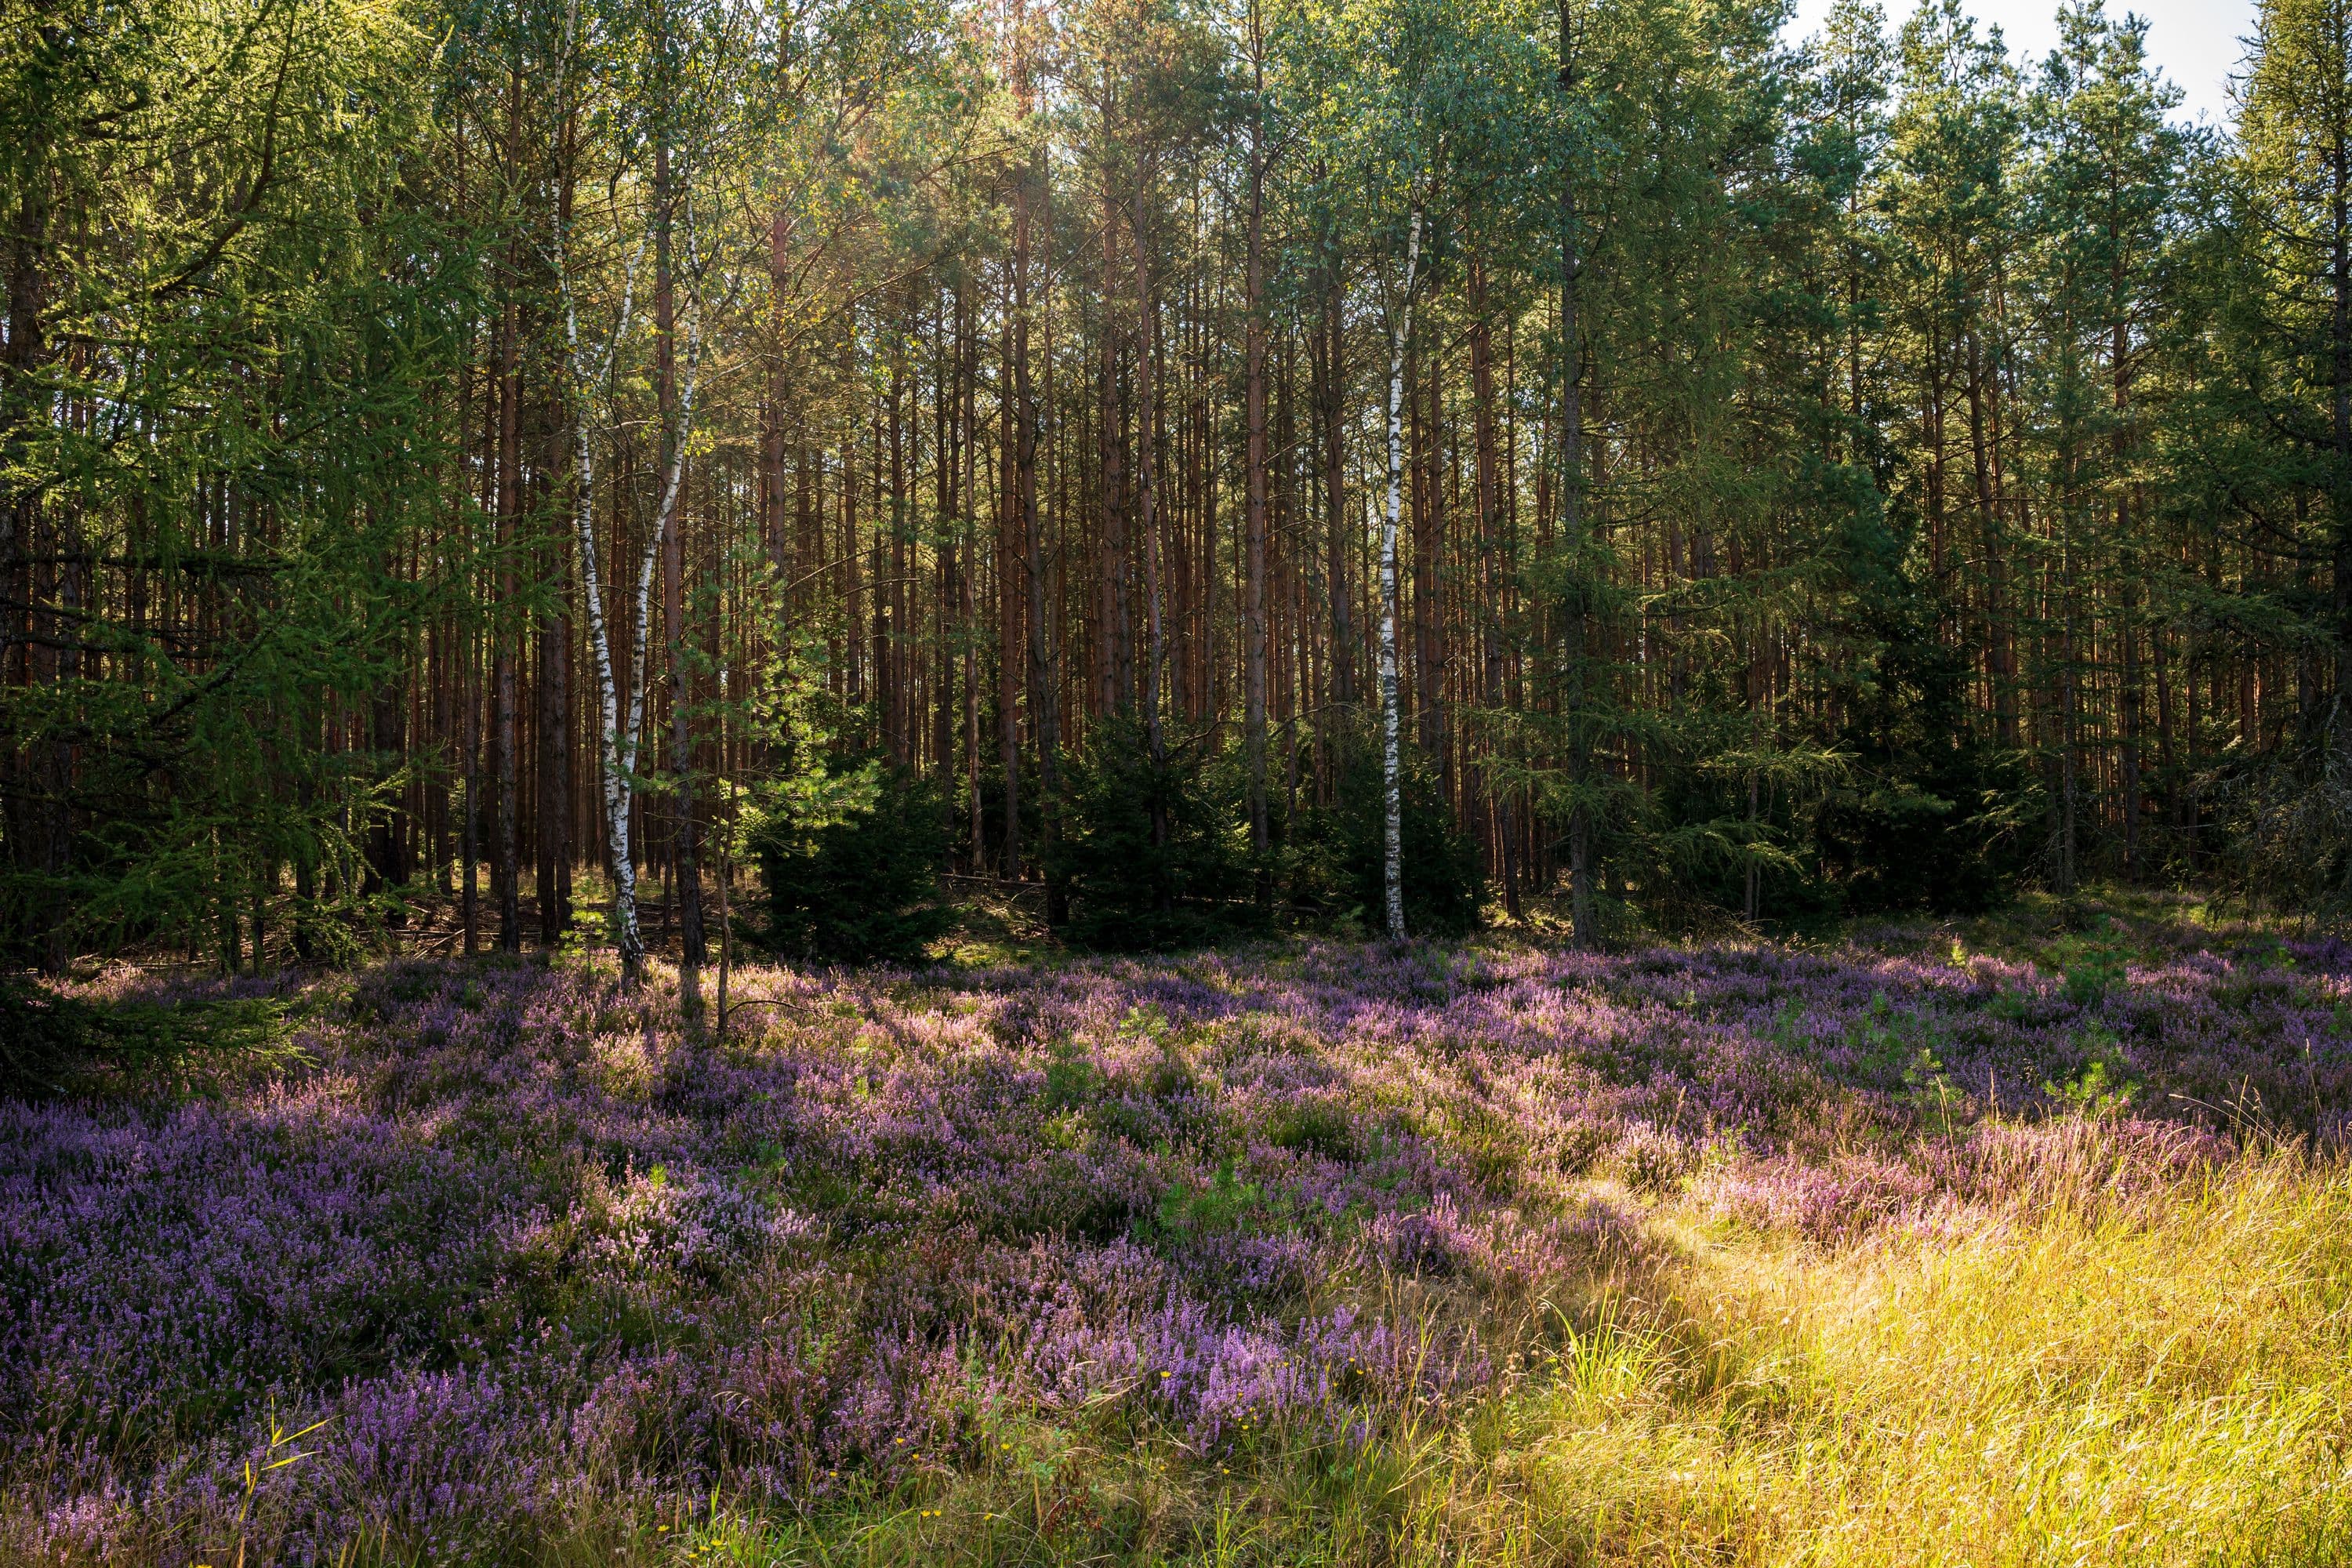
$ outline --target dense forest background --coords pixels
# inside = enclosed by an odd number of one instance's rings
[[[13,960],[58,971],[87,952],[173,946],[231,967],[339,957],[439,920],[455,949],[609,936],[635,964],[641,896],[690,967],[713,921],[791,951],[861,955],[919,943],[936,872],[1025,883],[1075,940],[1146,945],[1290,921],[1432,931],[1554,900],[1578,937],[1711,910],[1764,921],[1993,903],[2025,884],[2197,882],[2327,914],[2352,891],[2352,3],[2269,0],[2225,132],[2185,126],[2131,19],[2070,6],[2047,58],[2019,59],[1948,0],[1901,26],[1851,0],[1800,47],[1759,0],[23,0],[0,40],[0,225],[8,296],[0,409],[0,939]]]

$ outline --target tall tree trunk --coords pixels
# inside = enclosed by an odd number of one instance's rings
[[[2127,467],[2131,454],[2128,416],[2131,374],[2121,245],[2112,249],[2110,356],[2116,420],[2112,449],[2114,467],[2111,481],[2116,485],[2114,543],[2122,555],[2117,630],[2121,644],[2120,721],[2124,877],[2137,882],[2142,874],[2141,832],[2142,797],[2142,681],[2137,608],[2137,549],[2131,536],[2132,519]]]
[[[1469,344],[1475,454],[1475,489],[1481,614],[1483,618],[1482,701],[1490,712],[1501,713],[1505,701],[1505,626],[1502,622],[1504,521],[1502,517],[1491,338],[1487,312],[1486,268],[1475,259],[1468,271],[1472,318]],[[1502,885],[1507,915],[1515,921],[1521,917],[1515,813],[1511,791],[1496,787],[1491,773],[1486,782],[1495,816],[1496,869]]]
[[[482,701],[478,637],[467,636],[463,695],[465,709],[463,726],[464,773],[460,855],[461,865],[460,913],[462,952],[469,958],[478,951],[479,920],[478,873],[479,861],[480,722]],[[298,942],[306,947],[310,942],[310,862],[306,856],[297,860],[297,900],[299,909]]]
[[[447,753],[436,755],[425,795],[429,825],[425,852],[432,862],[435,892],[445,901],[452,896],[450,834],[452,797]],[[446,746],[456,726],[449,626],[446,621],[435,626],[432,634],[429,715],[426,721],[433,746]]]
[[[664,524],[664,619],[669,667],[671,771],[676,792],[672,871],[678,893],[681,942],[681,999],[690,1013],[699,1007],[698,975],[708,958],[699,863],[698,821],[689,716],[692,700],[686,653],[683,526],[681,507],[673,510]]]
[[[633,774],[637,716],[643,705],[646,574],[641,570],[636,602],[635,660],[629,697],[631,714],[624,729],[616,663],[608,629],[594,520],[595,478],[590,399],[602,376],[583,373],[576,313],[566,289],[567,331],[574,371],[574,454],[578,488],[575,525],[583,601],[587,616],[590,651],[597,680],[602,806],[607,862],[614,890],[613,926],[625,982],[634,985],[642,974],[645,950],[637,919],[635,858],[632,841]],[[628,314],[625,302],[614,341],[622,336]]]
[[[1590,784],[1591,750],[1587,733],[1587,579],[1590,568],[1584,543],[1582,510],[1583,460],[1580,307],[1581,259],[1574,180],[1564,176],[1560,191],[1560,237],[1561,428],[1559,506],[1562,530],[1560,544],[1569,563],[1570,592],[1561,619],[1563,665],[1561,719],[1566,727],[1570,785],[1575,794],[1570,812],[1568,841],[1572,938],[1579,946],[1591,947],[1599,940],[1591,892],[1591,819],[1585,794]],[[1560,0],[1558,84],[1564,101],[1576,91],[1570,0]]]
[[[980,346],[976,321],[978,302],[960,288],[958,297],[961,424],[970,455],[962,474],[961,517],[966,540],[965,559],[970,563],[960,586],[959,615],[965,636],[963,660],[963,721],[967,804],[971,871],[982,875],[987,866],[985,818],[982,783],[980,704],[981,658],[975,580],[981,569],[977,509],[980,430],[977,395]]]
[[[2009,605],[2008,563],[2000,512],[2001,498],[1988,432],[1988,403],[1995,392],[1989,383],[1980,342],[1973,330],[1969,336],[1967,391],[1973,485],[1986,567],[1987,657],[1998,735],[2003,747],[2014,748],[2019,742],[2015,660]]]
[[[1311,367],[1321,428],[1324,497],[1326,509],[1327,583],[1331,636],[1331,701],[1345,706],[1355,703],[1354,643],[1348,566],[1344,418],[1345,390],[1341,304],[1344,285],[1340,276],[1336,237],[1330,237],[1321,261],[1320,310]]]
[[[571,701],[571,621],[560,609],[541,623],[538,650],[539,786],[536,816],[537,894],[541,944],[551,951],[562,942],[571,924],[571,811],[572,798]],[[560,416],[550,420],[549,474],[561,474],[565,466],[565,430]],[[549,569],[555,581],[568,588],[564,540],[554,536]]]
[[[2060,579],[2062,615],[2060,632],[2060,826],[2058,892],[2071,898],[2078,888],[2079,747],[2080,715],[2078,647],[2071,504],[2062,504]]]
[[[884,705],[886,749],[894,764],[906,768],[914,763],[915,737],[911,718],[913,702],[910,623],[907,611],[907,469],[905,447],[905,412],[907,387],[904,361],[904,326],[893,331],[890,376],[886,395],[888,413],[889,511],[888,593],[877,595],[877,609],[887,616],[878,625],[877,655],[889,673],[888,697]]]
[[[1139,431],[1137,462],[1138,520],[1146,573],[1148,645],[1143,700],[1149,753],[1155,781],[1149,811],[1153,845],[1163,851],[1170,841],[1170,824],[1163,785],[1167,762],[1160,686],[1165,660],[1163,620],[1160,527],[1157,512],[1158,411],[1155,392],[1155,306],[1149,268],[1149,236],[1146,225],[1146,195],[1151,179],[1149,157],[1139,162],[1132,204],[1131,236],[1137,301],[1136,376]],[[1163,882],[1160,894],[1163,908],[1170,902],[1170,890]]]
[[[498,947],[509,954],[520,951],[517,670],[514,654],[517,587],[511,563],[520,522],[519,309],[511,301],[505,306],[500,347],[498,542],[500,550],[493,668],[493,765],[495,801],[494,879],[499,908]]]
[[[1014,185],[1013,286],[1015,491],[1021,523],[1027,623],[1028,682],[1038,763],[1042,863],[1045,879],[1048,925],[1059,927],[1068,920],[1066,886],[1059,861],[1061,787],[1059,773],[1060,726],[1055,650],[1046,614],[1046,571],[1038,476],[1040,438],[1038,403],[1034,394],[1030,345],[1031,320],[1038,303],[1031,298],[1032,203],[1048,199],[1049,190],[1042,149],[1034,153]],[[1024,123],[1032,109],[1025,37],[1019,43],[1016,86]],[[1050,326],[1045,342],[1046,375],[1052,375]],[[1045,406],[1053,407],[1049,378]]]
[[[2331,465],[2327,484],[2331,515],[2333,607],[2336,623],[2335,746],[2339,770],[2352,773],[2352,713],[2344,710],[2352,700],[2352,144],[2347,144],[2347,116],[2339,109],[2331,126],[2328,269],[2330,285]]]
[[[1266,161],[1264,133],[1263,45],[1259,36],[1257,7],[1251,5],[1253,99],[1250,128],[1244,293],[1245,555],[1244,596],[1244,739],[1252,850],[1256,865],[1255,895],[1261,908],[1272,900],[1271,843],[1266,774],[1266,564],[1268,498],[1265,363],[1264,217]]]
[[[1404,371],[1422,240],[1423,211],[1417,196],[1412,209],[1403,288],[1391,332],[1387,420],[1387,491],[1381,532],[1380,564],[1381,592],[1380,667],[1384,802],[1384,892],[1387,929],[1391,940],[1403,941],[1407,934],[1402,894],[1402,785],[1398,652],[1399,591],[1397,552],[1402,507]]]
[[[404,671],[395,671],[379,684],[370,702],[371,742],[380,780],[387,790],[387,798],[382,802],[370,825],[367,881],[369,891],[398,898],[407,879],[402,831],[402,811],[389,793],[390,783],[401,773],[405,747],[407,695]],[[387,925],[396,929],[405,924],[405,916],[396,902],[386,914]]]
[[[772,634],[777,658],[788,658],[795,590],[789,563],[810,528],[812,512],[809,453],[805,443],[793,442],[793,531],[789,550],[785,527],[784,477],[792,399],[787,363],[788,303],[791,299],[790,225],[782,205],[769,222],[768,264],[771,293],[770,354],[762,466],[767,508],[764,534],[776,599]]]
[[[958,468],[962,457],[955,416],[957,394],[947,293],[943,289],[935,295],[933,310],[935,426],[935,556],[937,578],[932,623],[934,649],[931,712],[932,767],[948,832],[954,829],[956,753],[954,743],[955,676],[953,616],[958,589],[957,532],[953,522]]]
[[[592,364],[581,338],[577,304],[567,268],[568,231],[558,226],[555,271],[564,313],[565,340],[572,384],[574,458],[576,467],[575,530],[591,653],[597,680],[603,807],[606,852],[614,889],[613,925],[625,983],[634,986],[643,976],[645,948],[637,917],[634,818],[635,770],[646,712],[651,627],[651,595],[656,568],[677,508],[688,438],[691,431],[699,363],[702,317],[695,313],[682,385],[663,374],[663,444],[667,459],[654,527],[639,553],[628,622],[631,638],[625,702],[608,626],[594,515],[596,486],[593,407],[596,390],[608,383],[618,347],[632,328],[636,258],[632,258],[618,310],[599,363]],[[674,315],[667,314],[659,339],[665,373],[672,369]],[[622,570],[616,527],[614,571]]]
[[[885,507],[882,470],[885,440],[881,417],[877,412],[868,418],[868,430],[873,456],[872,493],[878,516],[870,542],[869,572],[872,594],[871,622],[864,630],[872,670],[871,704],[877,734],[886,755],[897,762],[894,731],[897,695],[896,672],[890,655],[890,600],[895,583],[887,558],[891,523]]]
[[[664,562],[663,607],[669,679],[672,780],[676,794],[670,874],[677,898],[681,938],[679,984],[681,1005],[689,1019],[701,1014],[699,973],[707,959],[698,862],[689,717],[690,699],[685,654],[682,475],[688,438],[678,390],[673,228],[677,200],[667,128],[654,139],[656,389],[667,492],[657,526]]]
[[[854,433],[845,432],[841,445],[840,467],[842,595],[845,608],[841,660],[844,664],[844,689],[848,701],[855,707],[866,700],[863,620],[864,585],[856,512],[858,488],[856,447]]]
[[[998,595],[998,668],[997,689],[999,758],[1003,777],[1002,865],[1006,879],[1019,880],[1024,868],[1020,811],[1019,692],[1023,665],[1022,626],[1025,607],[1021,581],[1024,552],[1016,473],[1017,417],[1008,409],[1001,420],[1000,442],[999,527],[995,563]],[[1016,311],[1008,309],[1000,343],[1001,359],[1009,383],[1017,376],[1014,338]]]
[[[12,153],[17,200],[7,234],[7,336],[0,350],[0,668],[14,663],[34,630],[32,570],[28,561],[42,512],[42,492],[27,451],[34,430],[47,419],[52,395],[43,373],[53,353],[47,335],[47,260],[53,209],[51,128],[60,121],[40,102],[13,125],[26,140]],[[69,910],[61,883],[70,863],[70,746],[55,740],[38,758],[24,754],[12,737],[0,744],[0,784],[8,786],[7,856],[18,870],[47,880],[54,891],[37,900],[27,931],[45,973],[62,975],[70,963]],[[37,92],[68,75],[65,66],[75,47],[55,18],[54,0],[36,6],[39,21],[26,38],[34,58],[56,63],[17,75],[16,83]]]
[[[1409,352],[1405,391],[1409,407],[1407,471],[1412,500],[1415,719],[1418,742],[1424,756],[1439,769],[1442,797],[1451,805],[1454,799],[1450,738],[1444,704],[1446,658],[1440,566],[1444,554],[1444,506],[1439,483],[1439,368],[1433,363],[1423,371],[1418,353]]]
[[[1125,416],[1120,392],[1119,333],[1112,312],[1117,292],[1117,237],[1120,225],[1116,197],[1106,173],[1101,205],[1102,272],[1099,373],[1099,506],[1097,647],[1099,711],[1107,715],[1127,705],[1132,697],[1126,521]]]

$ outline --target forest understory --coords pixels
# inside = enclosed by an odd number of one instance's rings
[[[671,967],[626,990],[607,953],[382,960],[347,973],[163,978],[120,967],[65,986],[85,1003],[255,1005],[278,1021],[269,1050],[201,1053],[0,1108],[0,1550],[8,1563],[2332,1563],[2352,1550],[2344,1485],[2352,1186],[2343,1151],[2352,1076],[2352,950],[2162,896],[2026,900],[1996,918],[1854,926],[1806,942],[1718,941],[1580,952],[1511,936],[1400,946],[1309,940],[1124,960],[1013,949],[981,918],[912,967],[737,967],[728,1030],[682,1025]]]

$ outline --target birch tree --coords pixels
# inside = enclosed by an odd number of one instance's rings
[[[1402,895],[1402,821],[1397,626],[1399,609],[1397,560],[1402,459],[1402,410],[1404,387],[1404,363],[1423,238],[1423,213],[1421,198],[1415,195],[1411,212],[1405,270],[1401,300],[1391,331],[1386,433],[1387,457],[1385,506],[1381,526],[1380,561],[1381,607],[1379,679],[1381,712],[1384,806],[1384,892],[1387,926],[1391,938],[1401,941],[1407,936]]]
[[[593,510],[597,489],[593,410],[597,389],[608,384],[617,349],[631,320],[637,257],[632,257],[621,305],[600,354],[593,360],[581,334],[578,302],[561,235],[554,264],[564,309],[568,367],[572,380],[574,459],[579,492],[575,514],[575,534],[599,702],[599,737],[605,847],[614,888],[613,926],[625,975],[634,981],[642,971],[644,950],[635,909],[635,868],[630,840],[631,780],[642,694],[642,681],[632,680],[632,713],[625,741],[619,721],[619,698],[599,566],[601,552]],[[643,663],[644,610],[659,534],[646,546],[638,597],[638,663]]]
[[[685,465],[697,409],[708,309],[703,288],[708,269],[696,234],[695,208],[689,195],[683,202],[682,242],[687,252],[687,347],[673,402],[663,409],[662,451],[666,459],[655,522],[638,551],[631,591],[631,623],[626,710],[624,715],[601,572],[602,546],[595,516],[597,402],[609,397],[618,353],[635,321],[635,283],[650,236],[641,233],[625,269],[620,304],[600,349],[583,338],[579,289],[568,234],[558,228],[553,262],[563,313],[567,367],[572,382],[573,460],[579,489],[575,535],[597,689],[604,847],[614,880],[614,934],[625,975],[633,983],[642,977],[645,950],[637,918],[632,819],[646,711],[653,584],[665,540],[675,536]],[[683,170],[673,176],[681,190],[690,190],[690,174]]]
[[[702,358],[704,311],[698,300],[690,310],[688,346],[655,525],[639,549],[631,601],[633,632],[625,721],[622,715],[599,565],[601,548],[593,508],[596,487],[593,411],[598,388],[608,386],[618,346],[632,319],[634,279],[643,246],[629,265],[621,307],[600,354],[592,355],[581,336],[576,291],[561,249],[556,259],[564,310],[567,354],[574,385],[574,458],[580,490],[575,532],[598,689],[605,845],[614,881],[614,928],[624,971],[633,981],[643,973],[644,945],[635,913],[635,883],[630,821],[637,783],[636,767],[645,718],[652,586],[664,540],[676,523],[688,439],[692,430]]]

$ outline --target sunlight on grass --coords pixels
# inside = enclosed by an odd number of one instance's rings
[[[1519,1412],[1513,1435],[1524,1484],[1472,1511],[1479,1523],[1548,1552],[1573,1542],[1611,1561],[1852,1563],[2337,1561],[2351,1541],[2343,1495],[2346,1399],[2352,1394],[2343,1305],[2352,1280],[2352,1185],[2340,1167],[2313,1172],[2284,1157],[2264,1157],[2142,1214],[1995,1218],[1975,1235],[1927,1247],[1898,1234],[1837,1257],[1746,1241],[1710,1252],[1693,1270],[1712,1339],[1742,1366],[1728,1385],[1694,1397],[1694,1360],[1654,1367],[1635,1393],[1600,1392],[1581,1374]],[[1522,1510],[1523,1523],[1494,1525],[1496,1508]]]
[[[1003,1438],[1008,1462],[823,1509],[785,1526],[721,1514],[690,1534],[687,1560],[715,1563],[1655,1563],[1835,1564],[2321,1563],[2352,1560],[2345,1444],[2352,1379],[2352,1175],[2275,1152],[2256,1156],[2126,1208],[2070,1204],[2039,1215],[1992,1213],[1939,1237],[1899,1230],[1833,1251],[1663,1212],[1657,1225],[1679,1242],[1662,1302],[1607,1297],[1528,1326],[1538,1360],[1515,1386],[1433,1427],[1405,1421],[1369,1446],[1272,1437],[1220,1458],[1084,1436]]]

